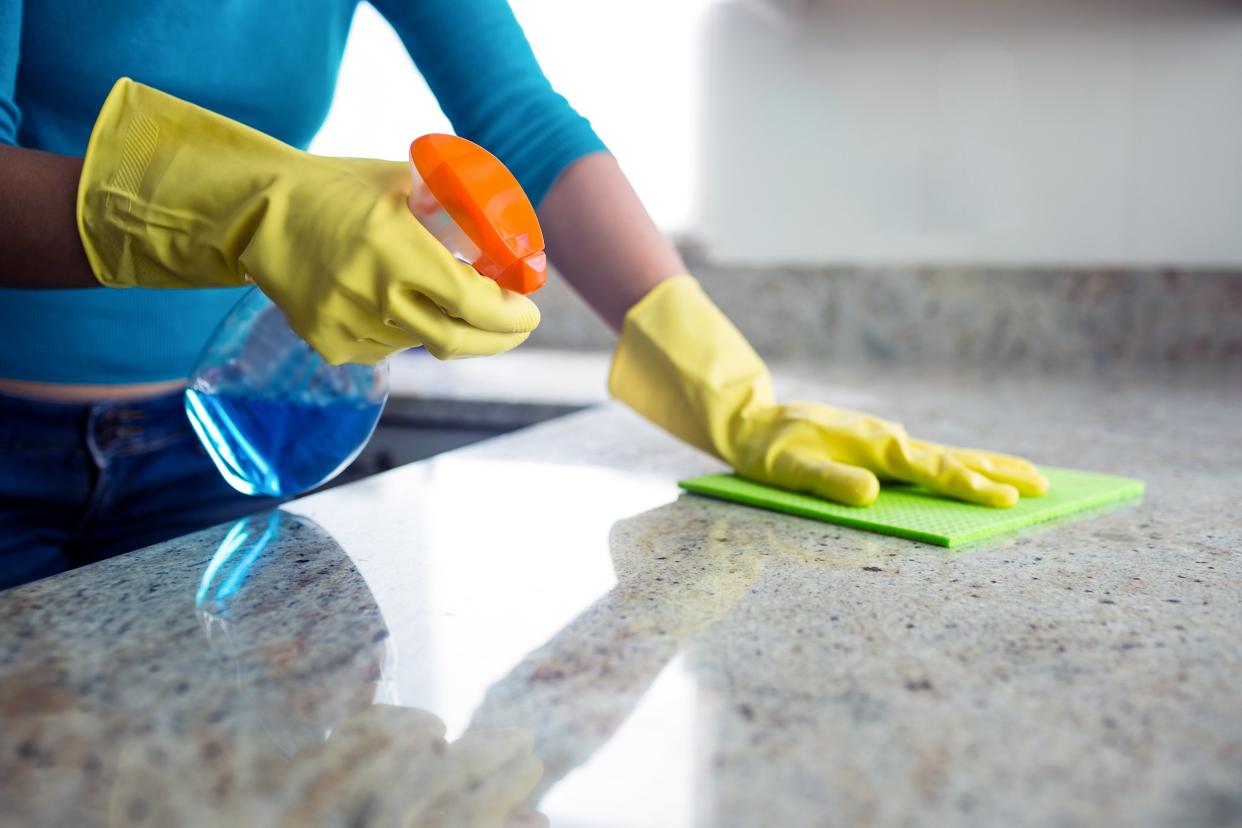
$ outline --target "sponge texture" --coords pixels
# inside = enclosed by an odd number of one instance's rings
[[[905,485],[884,485],[875,503],[866,507],[845,506],[808,495],[781,490],[732,475],[709,475],[683,481],[678,484],[691,492],[870,531],[913,539],[946,547],[956,547],[1117,502],[1141,498],[1145,488],[1141,480],[1069,469],[1045,467],[1040,470],[1049,478],[1049,491],[1041,497],[1023,498],[1013,508],[999,509],[947,499],[917,487]]]

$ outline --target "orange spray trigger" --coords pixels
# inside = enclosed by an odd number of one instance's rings
[[[546,260],[543,237],[534,208],[514,177],[496,157],[468,140],[453,135],[429,134],[416,139],[410,146],[410,160],[415,189],[409,203],[417,218],[455,254],[471,263],[476,270],[507,289],[524,294],[532,293],[546,283]]]

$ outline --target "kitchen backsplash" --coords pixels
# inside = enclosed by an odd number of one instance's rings
[[[874,363],[1090,369],[1119,364],[1242,368],[1242,271],[946,267],[889,267],[762,268],[718,265],[692,252],[686,257],[691,270],[766,359],[808,361],[827,359]],[[546,348],[609,349],[614,341],[610,331],[555,273],[537,297],[544,318],[530,343]]]

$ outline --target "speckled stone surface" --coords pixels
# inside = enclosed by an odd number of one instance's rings
[[[719,468],[618,408],[590,410],[289,504],[283,514],[212,529],[0,595],[0,822],[7,825],[344,824],[628,826],[1032,825],[1220,826],[1242,824],[1242,443],[1237,434],[1242,398],[1237,382],[1184,375],[1107,380],[873,374],[827,376],[808,368],[788,372],[783,389],[900,418],[918,436],[1006,448],[1043,462],[1142,477],[1148,488],[1142,504],[955,552],[677,493],[677,477]]]
[[[1046,370],[1092,368],[1107,372],[1119,365],[1242,365],[1242,271],[1205,271],[1112,269],[937,267],[764,267],[721,264],[687,250],[687,266],[765,358],[775,361],[808,360],[877,364],[881,366],[953,364]],[[554,277],[537,296],[544,318],[530,343],[543,348],[612,348],[612,333],[562,281]]]

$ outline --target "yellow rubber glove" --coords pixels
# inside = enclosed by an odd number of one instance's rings
[[[539,323],[539,311],[529,299],[503,289],[453,257],[409,212],[405,203],[411,187],[406,163],[317,157],[295,149],[239,123],[125,78],[115,84],[94,125],[79,186],[77,212],[80,234],[93,271],[104,286],[166,288],[240,286],[252,280],[284,312],[292,328],[330,362],[375,363],[397,350],[423,345],[438,358],[496,354],[519,345]]]
[[[740,475],[757,481],[852,505],[868,505],[876,499],[880,479],[916,483],[951,497],[996,507],[1013,507],[1020,495],[1037,496],[1047,491],[1047,481],[1029,461],[1005,455],[944,446],[910,438],[901,425],[861,413],[815,403],[776,404],[767,368],[745,339],[689,275],[664,280],[627,313],[608,384],[613,395],[665,430],[732,465]]]

